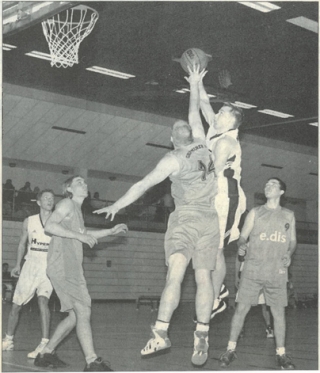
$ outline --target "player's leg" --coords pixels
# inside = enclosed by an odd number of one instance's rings
[[[219,296],[226,274],[226,266],[223,248],[218,250],[216,266],[216,270],[211,272],[211,276],[213,285],[213,289],[215,296],[211,317],[212,318],[218,313],[219,313],[226,309],[226,303],[220,300]]]
[[[42,351],[49,341],[49,335],[50,319],[49,300],[47,297],[43,296],[38,296],[38,304],[40,312],[40,321],[42,334],[42,338],[39,344],[35,349],[34,351],[33,351],[28,354],[28,358],[35,359],[39,353],[43,352]]]
[[[5,351],[13,350],[14,348],[14,344],[13,340],[15,331],[19,320],[19,316],[22,306],[17,304],[13,303],[9,315],[7,328],[6,335],[2,342],[2,350]]]
[[[194,365],[199,366],[203,366],[206,362],[208,357],[209,341],[209,329],[210,317],[213,303],[214,295],[211,277],[209,269],[195,269],[195,278],[197,287],[196,296],[196,307],[197,323],[196,330],[194,334],[194,349],[191,361]]]
[[[189,262],[185,255],[178,253],[174,253],[168,259],[168,269],[165,287],[162,293],[159,307],[157,320],[155,324],[152,328],[153,337],[148,341],[146,345],[141,351],[142,356],[150,355],[159,352],[159,351],[168,349],[171,347],[171,343],[167,335],[167,333],[172,315],[178,305],[180,300],[181,286],[187,266]]]

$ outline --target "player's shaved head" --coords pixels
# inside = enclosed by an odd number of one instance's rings
[[[193,138],[192,129],[190,125],[187,122],[180,120],[176,122],[175,122],[173,126],[172,133],[172,137],[174,145],[179,146],[183,145],[187,145],[193,142]]]

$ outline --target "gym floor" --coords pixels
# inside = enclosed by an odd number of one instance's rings
[[[118,371],[185,371],[200,370],[191,365],[194,325],[193,321],[194,303],[181,303],[174,315],[172,320],[169,334],[172,344],[171,351],[167,354],[141,360],[140,351],[150,337],[150,325],[156,319],[156,311],[152,312],[150,306],[143,304],[137,312],[134,302],[111,302],[93,303],[92,310],[92,325],[95,345],[98,355],[110,362],[113,370]],[[293,309],[287,308],[287,335],[286,342],[287,352],[292,358],[297,370],[318,370],[318,310],[313,308],[303,309],[298,308]],[[275,361],[275,348],[274,339],[266,339],[265,328],[260,306],[252,308],[247,317],[245,335],[238,342],[237,353],[238,357],[227,370],[278,370]],[[45,369],[37,368],[27,357],[27,353],[33,350],[41,339],[39,313],[37,307],[26,305],[22,311],[15,338],[15,350],[2,352],[2,372],[16,372],[45,371]],[[218,315],[211,321],[209,358],[206,364],[201,370],[221,370],[218,360],[220,354],[225,351],[228,340],[233,309],[230,308]],[[84,365],[84,358],[74,330],[65,341],[57,349],[58,356],[69,365],[64,369],[55,369],[55,371],[83,371]],[[11,305],[6,302],[3,306],[3,332],[5,332],[6,324]],[[57,311],[52,313],[51,331],[53,330],[64,314]]]

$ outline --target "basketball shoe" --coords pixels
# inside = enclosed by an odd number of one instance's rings
[[[8,339],[10,338],[6,337],[2,340],[2,351],[12,351],[14,348],[14,344],[13,339]]]
[[[35,359],[39,353],[41,353],[44,348],[48,344],[49,340],[44,340],[46,341],[41,341],[39,345],[38,345],[34,351],[30,352],[27,356],[28,358]]]
[[[295,368],[294,364],[292,363],[291,359],[288,355],[284,354],[285,355],[276,355],[277,362],[280,367],[284,370],[294,370]]]
[[[229,366],[232,361],[237,358],[237,356],[235,350],[228,350],[220,356],[219,360],[220,362],[220,366],[224,368]]]
[[[208,332],[200,331],[195,331],[194,334],[194,351],[191,360],[192,364],[199,367],[199,366],[203,366],[206,362],[208,357],[208,350],[209,346],[208,341]]]
[[[171,342],[168,337],[167,335],[167,331],[165,330],[155,329],[153,325],[151,327],[151,334],[152,338],[148,341],[146,345],[141,351],[141,356],[144,357],[150,355],[161,354],[159,353],[169,352],[169,350],[171,346]]]
[[[56,354],[53,352],[51,353],[38,354],[34,361],[34,365],[36,366],[48,368],[49,367],[58,368],[67,366],[67,364],[58,358],[57,354]]]
[[[101,371],[105,371],[103,372],[110,371],[114,371],[110,368],[109,364],[110,366],[109,361],[107,365],[107,363],[103,361],[101,357],[100,357],[96,359],[96,360],[89,364],[86,364],[84,371],[95,371],[93,372]]]

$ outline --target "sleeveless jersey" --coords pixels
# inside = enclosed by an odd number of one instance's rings
[[[212,208],[213,206],[215,185],[215,179],[213,163],[210,153],[204,141],[196,139],[193,143],[174,150],[167,155],[173,157],[179,162],[180,169],[177,175],[171,175],[170,180],[172,181],[171,190],[171,194],[174,199],[176,207],[185,206],[192,206],[198,208]]]
[[[41,220],[40,214],[35,215],[28,217],[28,223],[27,227],[28,233],[28,251],[26,257],[25,255],[25,260],[46,261],[48,252],[49,244],[51,240],[51,236],[47,235],[44,230],[44,226]]]
[[[275,281],[281,277],[287,281],[287,268],[284,267],[281,260],[283,256],[288,250],[292,235],[292,231],[294,224],[294,212],[280,206],[275,209],[269,209],[265,204],[258,207],[254,208],[255,217],[254,218],[254,225],[250,235],[250,243],[247,252],[243,272],[247,278]]]
[[[57,276],[74,281],[80,282],[84,281],[82,264],[83,260],[83,253],[82,242],[75,239],[66,238],[57,236],[53,236],[49,247],[47,271],[48,276],[51,277]],[[86,232],[80,206],[71,199],[73,206],[73,216],[64,218],[60,224],[66,229],[82,233]]]

